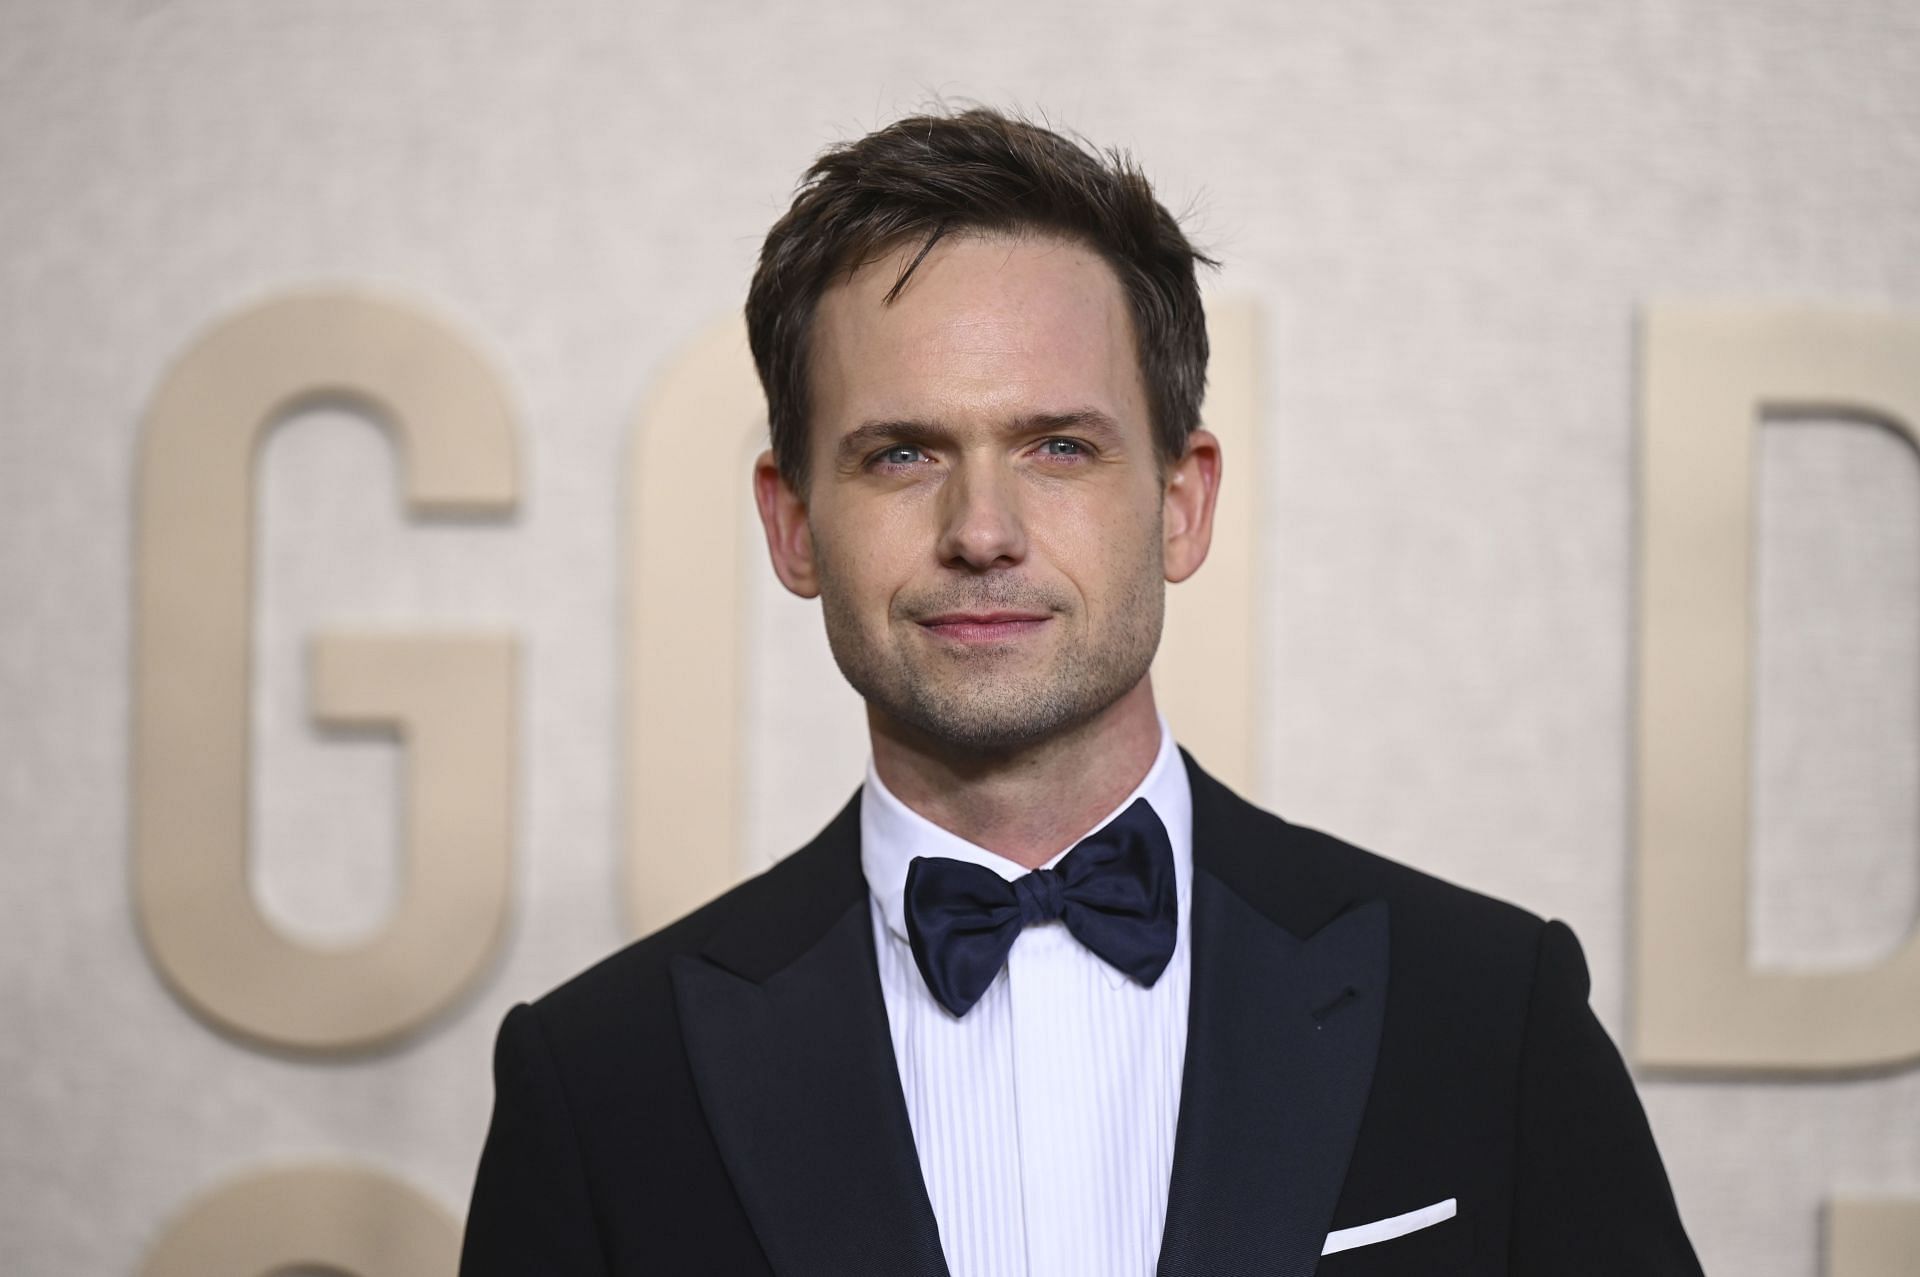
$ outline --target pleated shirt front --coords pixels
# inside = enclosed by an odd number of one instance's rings
[[[1029,870],[932,824],[889,792],[869,764],[861,808],[862,863],[870,891],[881,987],[918,1157],[952,1277],[1152,1277],[1164,1223],[1184,1062],[1190,982],[1191,795],[1184,763],[1163,720],[1161,748],[1145,779],[1088,834],[1145,796],[1167,829],[1173,854],[1179,921],[1174,957],[1152,988],[1141,987],[1081,946],[1059,921],[1027,927],[1015,941],[1005,968],[966,1016],[956,1018],[932,998],[914,962],[902,912],[907,867],[914,856],[943,856],[981,864],[1012,882]],[[1051,868],[1073,843],[1046,861]]]

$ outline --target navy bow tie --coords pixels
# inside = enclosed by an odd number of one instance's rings
[[[1011,882],[981,865],[943,857],[914,857],[909,864],[904,902],[905,920],[915,960],[933,997],[956,1016],[964,1016],[993,982],[1023,926],[1058,919],[1090,951],[1143,986],[1153,985],[1171,959],[1177,935],[1177,891],[1168,832],[1144,797],[1062,856],[1056,868],[1036,870]]]

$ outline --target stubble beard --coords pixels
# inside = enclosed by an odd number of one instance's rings
[[[1001,648],[968,649],[894,637],[897,627],[914,623],[891,618],[886,632],[876,637],[865,630],[818,542],[815,547],[825,625],[831,651],[844,677],[872,709],[920,732],[954,752],[973,755],[997,755],[1028,748],[1087,723],[1135,687],[1148,672],[1161,635],[1165,602],[1157,519],[1122,592],[1113,599],[1108,628],[1090,641],[1076,638],[1072,628],[1039,659]],[[1006,569],[961,579],[934,597],[916,597],[905,605],[908,615],[1005,608],[1048,612],[1052,626],[1069,626],[1075,615],[1073,597],[1037,586]]]

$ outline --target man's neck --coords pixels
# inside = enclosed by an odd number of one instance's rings
[[[1038,867],[1110,812],[1146,777],[1160,749],[1161,730],[1149,679],[1144,678],[1129,693],[1089,722],[1040,743],[1003,754],[960,753],[870,710],[869,725],[876,772],[888,789],[912,810],[955,835],[1031,869]]]

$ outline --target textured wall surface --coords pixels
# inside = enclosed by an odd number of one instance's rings
[[[1597,1011],[1617,1033],[1626,1021],[1636,312],[1653,297],[1767,298],[1920,310],[1920,10],[1905,0],[1446,4],[1278,1],[917,3],[288,3],[14,0],[0,9],[0,847],[0,1271],[22,1274],[126,1273],[188,1198],[240,1171],[342,1154],[374,1162],[461,1208],[489,1110],[489,1041],[502,1013],[619,944],[623,471],[636,407],[681,344],[740,302],[756,245],[810,154],[943,94],[1027,107],[1136,154],[1224,266],[1216,285],[1263,309],[1264,461],[1227,482],[1263,492],[1259,798],[1283,813],[1573,924],[1588,948]],[[523,638],[516,916],[501,958],[475,995],[395,1049],[325,1062],[259,1052],[204,1027],[161,986],[136,938],[127,885],[132,474],[139,417],[164,368],[209,322],[267,294],[312,283],[369,283],[449,316],[504,372],[522,419],[527,496],[512,523],[411,526],[399,510],[385,437],[351,416],[313,412],[278,431],[260,458],[254,814],[256,892],[293,933],[337,940],[374,929],[394,897],[399,750],[315,733],[306,723],[301,646],[317,626],[486,624]],[[1914,924],[1920,869],[1920,471],[1910,450],[1870,426],[1795,422],[1766,426],[1762,457],[1754,954],[1769,965],[1840,966],[1888,954]],[[1820,1203],[1837,1193],[1920,1197],[1920,1070],[1844,1079],[1644,1078],[1643,1091],[1685,1214],[1709,1272],[1802,1277],[1818,1272]],[[815,616],[760,575],[751,653],[749,854],[763,861],[802,838],[852,789],[864,754],[856,705],[829,671]]]

